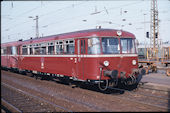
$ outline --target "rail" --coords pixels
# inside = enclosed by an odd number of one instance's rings
[[[49,101],[42,98],[29,93],[22,90],[16,88],[12,86],[5,83],[1,83],[1,87],[5,86],[4,87],[9,88],[9,89],[6,89],[6,91],[10,89],[12,89],[17,95],[17,96],[16,98],[15,94],[12,93],[13,95],[14,96],[10,95],[11,92],[9,92],[8,98],[7,100],[10,101],[14,100],[17,101],[21,101],[21,100],[26,102],[28,100],[33,100],[33,98],[36,106],[38,101],[38,103],[41,103],[41,105],[46,105],[53,106],[50,108],[53,108],[53,110],[57,108],[60,111],[68,112],[72,112],[72,111],[59,105],[57,105]],[[20,110],[20,111],[26,112],[24,111],[26,107],[28,111],[29,105],[28,106],[29,102],[26,106],[21,106],[20,104],[20,106],[15,103],[10,104],[13,106],[14,106],[14,107],[10,107],[8,105],[9,109],[14,108],[16,108]],[[2,97],[0,97],[4,100],[5,100],[5,102],[8,103],[5,99],[7,99],[5,97],[4,95],[3,97],[3,91],[2,93]],[[45,111],[44,106],[41,107],[37,106],[40,108],[43,108],[43,111],[44,109]],[[50,110],[52,109],[47,109],[47,111]],[[35,106],[33,105],[32,105],[30,106]],[[2,89],[5,90],[4,88]],[[47,106],[45,107],[48,108]],[[17,106],[19,107],[17,107],[15,106]],[[21,109],[23,110],[21,110],[19,109]],[[40,109],[38,109],[40,110],[42,109]],[[28,112],[30,112],[29,110]],[[25,98],[26,97],[28,98]],[[15,105],[12,105],[13,104]]]
[[[138,88],[136,91],[130,91],[126,89],[116,88],[109,88],[109,89],[121,91],[121,93],[129,93],[127,94],[123,94],[122,96],[118,97],[118,98],[127,100],[143,104],[159,108],[163,109],[167,109],[169,112],[170,108],[169,106],[164,106],[165,104],[168,105],[168,103],[170,100],[170,98],[168,97],[158,96],[151,94],[144,94],[143,92],[141,93],[138,92]],[[145,99],[144,98],[147,98],[147,100]],[[153,89],[152,89],[152,90],[156,91]],[[160,91],[162,91],[161,89]],[[151,88],[150,89],[151,91]],[[139,97],[141,98],[138,98]],[[143,98],[143,101],[142,99]],[[148,102],[145,102],[146,101]]]

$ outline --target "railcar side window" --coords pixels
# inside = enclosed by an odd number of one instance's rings
[[[12,47],[7,47],[7,54],[12,55]]]
[[[130,38],[125,38],[121,39],[121,41],[122,53],[135,53],[135,40]]]
[[[53,54],[54,52],[54,46],[48,46],[48,54]]]
[[[100,54],[101,53],[100,42],[99,38],[89,38],[88,41],[88,54]]]
[[[116,54],[120,53],[120,51],[119,42],[117,38],[102,38],[102,44],[103,54]]]
[[[12,55],[16,55],[17,53],[17,48],[14,46],[12,46]]]
[[[74,54],[75,50],[75,45],[73,40],[66,40],[64,46],[64,53],[67,54]]]
[[[59,41],[56,46],[56,54],[62,54],[63,52],[63,42],[61,41]]]
[[[7,50],[6,46],[3,50],[3,53],[6,54],[7,54]]]
[[[1,49],[1,55],[5,54],[4,53],[4,49]]]
[[[23,49],[22,47],[22,55],[27,55],[28,54],[28,50],[25,46]]]
[[[48,44],[47,51],[48,49],[47,54],[54,54],[54,42],[49,42]]]
[[[34,54],[37,55],[41,54],[40,53],[40,47],[35,47],[34,50],[35,50]]]
[[[74,44],[71,44],[67,45],[67,53],[70,54],[74,54],[75,50],[75,45]]]
[[[40,53],[41,55],[45,55],[46,53],[46,47],[41,47],[40,49]]]

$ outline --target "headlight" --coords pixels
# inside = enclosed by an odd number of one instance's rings
[[[132,60],[132,64],[135,65],[136,65],[136,60]]]
[[[104,66],[107,66],[105,67],[109,66],[109,61],[105,61],[103,62]]]

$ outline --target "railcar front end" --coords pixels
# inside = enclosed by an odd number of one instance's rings
[[[136,49],[135,38],[133,37],[120,37],[114,36],[116,37],[112,37],[108,36],[110,37],[101,37],[89,38],[88,41],[88,54],[86,57],[86,63],[90,64],[86,68],[87,74],[86,74],[88,79],[95,80],[92,82],[98,83],[98,85],[101,90],[105,90],[109,87],[114,87],[118,85],[118,83],[126,85],[132,85],[136,84],[137,85],[140,81],[142,77],[145,73],[145,69],[139,69],[138,66],[138,57]],[[97,76],[92,76],[95,75]]]

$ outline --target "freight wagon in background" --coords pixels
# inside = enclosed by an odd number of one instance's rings
[[[57,78],[61,80],[74,81],[93,84],[98,86],[100,90],[105,90],[111,87],[115,87],[119,84],[128,85],[137,85],[145,72],[144,68],[138,69],[138,56],[136,47],[135,36],[131,33],[124,31],[117,30],[113,29],[103,29],[95,29],[85,30],[67,33],[37,38],[21,41],[12,42],[1,44],[1,67],[19,72],[31,73],[35,76],[39,76],[43,77],[48,76],[53,78]]]
[[[157,54],[156,58],[153,59],[150,55],[153,53],[152,48],[150,49],[149,45],[140,44],[138,47],[138,49],[139,63],[140,67],[141,67],[145,68],[146,72],[146,73],[153,72],[157,72],[157,70],[164,70],[166,71],[166,75],[169,76],[170,76],[170,66],[169,68],[170,60],[170,44],[169,42],[165,42],[161,44],[157,50]]]
[[[170,43],[169,42],[166,42],[162,43],[162,44],[158,50],[158,57],[160,61],[163,60],[170,60]],[[148,59],[149,57],[148,53],[146,53],[150,51],[148,51],[150,47],[149,46],[149,45],[140,44],[138,47],[138,53],[139,59]]]

